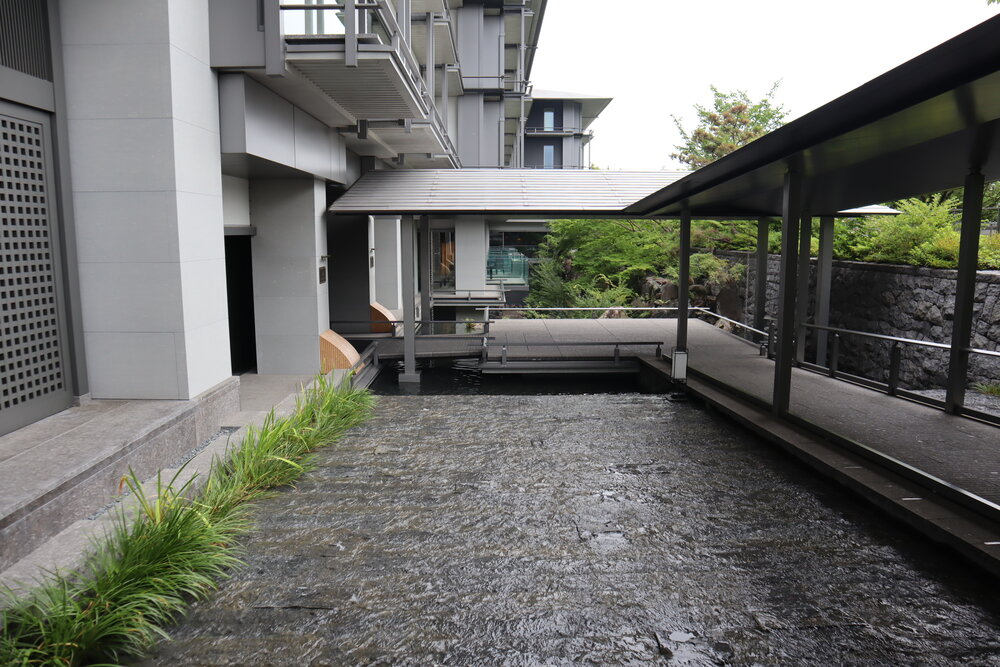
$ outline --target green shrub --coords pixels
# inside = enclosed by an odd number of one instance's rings
[[[696,253],[691,255],[690,262],[690,277],[692,281],[700,281],[724,285],[735,283],[742,277],[746,267],[742,264],[732,264],[727,260],[708,253]]]
[[[985,270],[1000,270],[1000,234],[994,233],[980,238],[980,242],[979,259],[978,264],[980,269]]]
[[[920,248],[931,250],[936,247],[938,238],[954,233],[955,218],[950,210],[958,204],[955,200],[936,198],[930,201],[911,199],[896,204],[901,213],[895,216],[879,216],[868,218],[864,224],[865,228],[856,237],[850,249],[856,259],[873,262],[905,264],[912,263],[916,254],[920,254]]]
[[[919,266],[927,266],[937,268],[957,268],[960,242],[960,234],[953,230],[943,230],[940,234],[929,240],[922,243],[910,252],[907,263]]]

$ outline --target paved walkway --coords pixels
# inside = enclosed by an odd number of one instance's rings
[[[735,425],[691,403],[674,404],[655,394],[553,396],[381,396],[376,418],[318,456],[318,467],[296,486],[257,506],[258,529],[247,539],[244,568],[190,614],[144,665],[498,665],[523,666],[680,664],[883,665],[1000,665],[1000,618],[992,589],[944,554]]]
[[[1000,429],[965,418],[950,416],[942,411],[808,371],[793,369],[791,403],[791,413],[841,436],[866,445],[989,500],[1000,504]],[[499,320],[491,328],[490,360],[498,360],[503,343],[529,344],[509,347],[508,358],[547,357],[566,359],[611,354],[612,347],[573,346],[573,342],[664,341],[664,355],[675,344],[676,320],[664,319],[552,320]],[[774,362],[759,355],[759,348],[698,319],[689,321],[690,366],[693,370],[769,403],[772,395]],[[417,349],[443,356],[455,354],[479,355],[481,341],[445,341],[437,339],[420,342]],[[651,355],[654,348],[622,346],[622,355]],[[531,343],[557,343],[561,345],[530,347]]]

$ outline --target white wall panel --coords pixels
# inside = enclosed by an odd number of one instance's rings
[[[218,121],[218,88],[208,62],[208,0],[97,0],[90,2],[63,1],[60,6],[67,73],[67,102],[73,117],[69,120],[70,166],[73,178],[76,226],[81,248],[79,272],[84,334],[92,396],[103,398],[190,398],[221,382],[229,375],[219,126]]]
[[[250,227],[249,197],[249,180],[227,175],[222,175],[224,226]]]
[[[456,290],[484,290],[486,286],[486,269],[488,242],[488,229],[484,218],[480,216],[456,216],[455,221],[455,239],[456,243],[455,260]]]

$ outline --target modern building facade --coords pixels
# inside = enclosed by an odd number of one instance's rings
[[[597,96],[533,89],[526,122],[524,143],[525,167],[551,169],[574,169],[590,167],[588,147],[593,134],[589,127],[612,100]]]
[[[530,108],[530,74],[546,0],[305,0],[300,4],[275,0],[0,0],[0,114],[4,176],[0,185],[4,247],[4,322],[0,432],[10,431],[73,404],[74,397],[121,399],[193,399],[244,369],[267,373],[312,373],[319,369],[319,335],[338,320],[369,320],[373,301],[392,313],[402,312],[400,216],[328,217],[327,207],[365,172],[400,169],[504,169],[524,166]],[[488,224],[482,216],[429,221],[419,239],[437,261],[435,288],[446,293],[487,291]]]

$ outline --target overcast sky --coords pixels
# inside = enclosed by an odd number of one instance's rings
[[[1000,5],[987,5],[985,0],[755,0],[549,0],[532,75],[537,88],[605,95],[616,98],[595,123],[591,162],[601,168],[641,170],[678,169],[683,167],[669,158],[680,139],[669,117],[679,116],[688,130],[694,126],[694,103],[709,104],[711,84],[723,90],[745,89],[754,98],[763,97],[775,81],[782,80],[775,99],[788,109],[790,121],[999,13]]]

